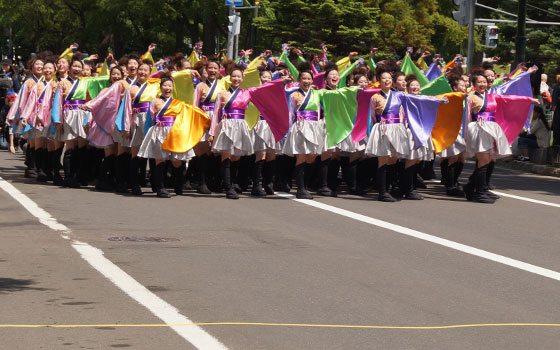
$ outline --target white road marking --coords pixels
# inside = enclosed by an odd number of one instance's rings
[[[130,297],[142,305],[168,325],[177,324],[192,324],[193,322],[183,315],[174,307],[150,291],[120,268],[105,257],[103,251],[86,243],[72,240],[72,246],[80,255],[86,261],[95,269],[108,279]],[[61,232],[61,237],[68,240],[71,230],[53,217],[10,183],[0,177],[0,187],[17,201],[32,215],[38,218],[40,222],[55,231]],[[227,347],[215,338],[198,326],[183,327],[177,326],[171,326],[173,330],[198,349],[204,349],[227,350]]]
[[[505,193],[493,190],[490,192],[492,192],[500,196],[511,198],[543,205],[551,206],[560,208],[560,204],[544,201],[533,199],[532,198],[515,195]],[[424,182],[435,183],[440,183],[440,181],[438,180],[428,180]]]
[[[492,192],[500,196],[512,198],[524,201],[526,201],[538,204],[556,207],[560,208],[560,204],[548,202],[520,196],[509,194],[503,192],[499,192],[494,190],[490,192]]]
[[[388,222],[363,215],[316,201],[297,199],[294,195],[277,192],[278,196],[296,201],[300,203],[340,215],[348,218],[366,223],[402,234],[429,242],[465,253],[476,256],[545,277],[560,281],[560,273],[549,269],[544,268],[480,249],[425,233]]]

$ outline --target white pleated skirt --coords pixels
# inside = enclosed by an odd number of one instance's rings
[[[354,142],[351,136],[349,135],[348,137],[341,142],[336,146],[341,154],[341,155],[346,156],[352,153],[363,151],[364,151],[367,145],[367,137],[362,140],[363,141],[358,142]]]
[[[325,146],[325,130],[323,121],[301,120],[293,123],[285,139],[284,144],[282,149],[282,153],[291,156],[298,154],[321,154]]]
[[[468,129],[466,137],[467,153],[470,158],[477,153],[485,152],[489,152],[496,158],[504,157],[512,154],[507,138],[500,126],[496,122],[488,121],[478,121],[468,123]]]
[[[416,149],[414,149],[414,137],[411,130],[407,128],[409,136],[409,143],[411,147],[409,155],[406,159],[415,160],[430,161],[434,159],[434,148],[431,136],[423,145]]]
[[[446,158],[456,156],[466,151],[466,143],[463,137],[462,136],[462,128],[461,130],[453,144],[439,154],[441,158]]]
[[[196,155],[192,149],[182,153],[175,153],[164,150],[161,147],[172,127],[173,126],[152,126],[148,131],[139,149],[138,156],[143,158],[162,159],[174,159],[187,162]]]
[[[79,137],[86,139],[87,135],[84,129],[84,122],[86,119],[87,112],[83,110],[79,109],[74,110],[70,109],[64,110],[64,117],[63,126],[64,132],[62,136],[61,141],[68,141],[73,140]]]
[[[380,156],[401,157],[407,158],[411,149],[407,129],[403,123],[387,124],[376,123],[373,127],[365,150],[365,155],[376,157]]]
[[[259,120],[255,126],[252,131],[254,152],[264,151],[268,150],[276,152],[281,151],[282,147],[278,141],[277,143],[271,129],[266,120]]]
[[[230,151],[231,155],[242,156],[253,154],[253,139],[246,122],[244,119],[223,119],[220,123],[211,149],[215,152]]]

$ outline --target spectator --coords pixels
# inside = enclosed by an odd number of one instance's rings
[[[0,82],[0,107],[4,105],[4,100],[8,92],[19,92],[21,85],[16,71],[12,64],[11,60],[5,59],[1,61]]]
[[[553,117],[552,125],[553,135],[553,145],[560,145],[560,111],[557,107],[560,103],[560,75],[556,75],[556,86],[553,92],[552,101],[552,111],[554,112]]]
[[[529,149],[546,148],[550,146],[550,129],[544,113],[540,106],[535,106],[530,126],[530,133],[523,132],[518,139],[518,147],[521,154],[518,159],[524,161],[529,161]]]
[[[8,149],[10,136],[9,126],[6,122],[6,117],[10,108],[16,100],[16,94],[13,92],[8,92],[5,98],[5,102],[4,106],[0,110],[0,150],[4,150]],[[10,144],[13,149],[12,153],[15,153],[15,148]]]

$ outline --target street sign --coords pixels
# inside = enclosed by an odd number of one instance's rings
[[[243,4],[243,0],[225,0],[225,5],[228,6],[242,6]]]

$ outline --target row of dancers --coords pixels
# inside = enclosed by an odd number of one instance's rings
[[[143,195],[147,180],[158,197],[170,198],[169,185],[177,195],[183,194],[186,179],[195,184],[197,192],[203,194],[223,191],[228,199],[238,199],[241,191],[248,190],[252,196],[261,197],[279,191],[288,192],[295,186],[297,199],[312,199],[311,188],[320,196],[337,196],[340,172],[350,194],[365,195],[372,186],[378,190],[378,201],[423,200],[415,188],[423,186],[418,174],[420,166],[431,166],[436,155],[441,158],[442,179],[447,195],[483,203],[494,203],[498,197],[488,190],[496,158],[511,155],[510,144],[522,128],[535,100],[526,90],[533,68],[514,76],[502,85],[492,87],[495,75],[491,66],[477,67],[466,76],[458,64],[452,69],[436,68],[443,77],[449,91],[435,96],[423,95],[427,80],[423,73],[404,74],[396,60],[365,64],[363,59],[334,63],[324,59],[320,66],[299,57],[297,66],[289,60],[286,48],[278,61],[262,56],[252,61],[233,62],[202,58],[192,66],[185,57],[167,71],[157,72],[151,54],[141,58],[133,56],[106,65],[106,75],[81,77],[85,64],[78,53],[56,57],[41,54],[29,60],[30,73],[8,114],[14,134],[26,139],[26,176],[61,186],[80,187],[95,181],[97,190]],[[476,167],[467,184],[461,186],[458,181],[467,158],[476,159]]]

